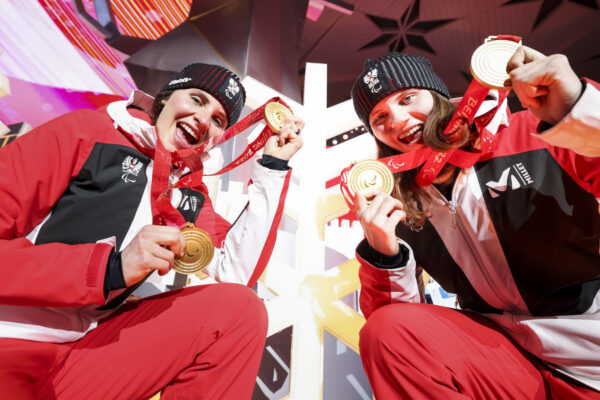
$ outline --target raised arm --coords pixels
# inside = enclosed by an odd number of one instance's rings
[[[291,117],[285,121],[279,134],[271,137],[266,143],[263,154],[263,160],[255,164],[251,183],[248,189],[248,204],[244,210],[232,226],[224,239],[222,248],[218,249],[213,260],[207,270],[209,274],[222,281],[235,282],[253,286],[266,267],[272,253],[277,236],[277,230],[283,214],[284,204],[288,189],[291,175],[291,171],[287,166],[287,162],[303,145],[301,131],[305,123],[297,117]]]
[[[356,208],[356,214],[363,228],[366,239],[359,244],[356,251],[357,257],[361,265],[359,272],[361,284],[360,307],[366,318],[379,307],[392,303],[405,302],[420,302],[420,296],[415,276],[416,264],[412,251],[406,243],[396,237],[395,232],[396,225],[405,217],[400,201],[383,193],[372,191],[356,194],[354,201]],[[367,202],[367,197],[374,197],[371,202]]]

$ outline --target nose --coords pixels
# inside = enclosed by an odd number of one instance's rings
[[[409,118],[409,114],[404,110],[396,108],[392,111],[390,121],[390,127],[394,129],[394,130],[403,129],[407,125]]]
[[[210,118],[211,118],[210,114],[202,110],[197,112],[196,112],[194,116],[194,121],[195,119],[197,129],[199,130],[201,134],[203,134],[208,131],[208,130],[210,126]]]

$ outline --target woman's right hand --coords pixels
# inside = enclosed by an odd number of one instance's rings
[[[357,193],[354,198],[354,204],[356,208],[356,215],[361,224],[368,242],[372,248],[381,253],[387,255],[396,255],[399,251],[399,245],[395,233],[396,225],[405,218],[402,203],[393,197],[378,190],[366,190]],[[371,198],[370,204],[366,199]]]
[[[127,287],[128,287],[138,282],[151,272],[157,270],[160,275],[166,274],[172,267],[174,260],[176,254],[181,255],[185,250],[185,241],[183,235],[179,229],[175,227],[152,225],[148,225],[143,227],[140,231],[121,253],[123,276]]]
[[[268,139],[264,147],[263,154],[272,156],[284,160],[290,160],[293,155],[303,146],[303,140],[301,136],[301,132],[305,125],[304,121],[300,118],[292,115],[292,116],[286,118],[281,127],[279,133],[274,135]]]

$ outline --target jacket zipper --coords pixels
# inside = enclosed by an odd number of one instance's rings
[[[465,230],[462,223],[458,223],[460,218],[457,219],[458,203],[454,200],[457,196],[457,187],[460,175],[463,174],[467,174],[463,169],[456,178],[452,188],[450,201],[436,188],[434,187],[440,196],[444,205],[448,208],[448,211],[453,218],[455,226],[460,233],[464,241],[469,248],[475,259],[480,267],[481,274],[486,281],[488,286],[497,299],[503,304],[508,305],[512,305],[513,303],[504,298],[500,292],[494,289],[493,281],[489,275],[488,270],[489,265],[487,263],[483,263],[481,259],[481,255],[477,247],[473,242],[473,238]]]

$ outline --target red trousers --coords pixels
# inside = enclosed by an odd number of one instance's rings
[[[515,399],[531,400],[552,399],[600,399],[600,393],[583,386],[571,379],[554,373],[525,352],[507,336],[491,321],[477,314],[426,304],[410,304],[404,303],[384,306],[371,315],[360,333],[360,354],[372,388],[377,400],[398,399],[480,399],[484,400]]]
[[[262,301],[247,287],[234,284],[217,284],[172,291],[124,305],[113,315],[101,322],[98,327],[76,342],[62,344],[44,343],[13,339],[0,339],[0,399],[149,399],[161,390],[161,400],[174,399],[251,399],[267,333],[267,313]]]

